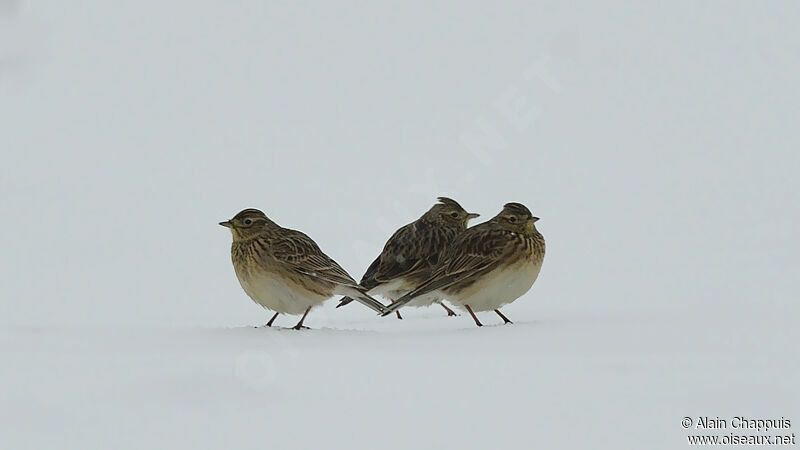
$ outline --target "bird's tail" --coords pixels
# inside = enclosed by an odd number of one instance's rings
[[[386,311],[381,314],[382,316],[386,316],[394,312],[404,306],[416,296],[414,291],[409,293],[392,302],[392,303],[385,308]]]
[[[353,298],[349,297],[343,297],[337,305],[336,308],[338,308],[346,305],[352,302],[353,300]]]
[[[367,294],[365,289],[363,288],[348,287],[348,289],[340,293],[347,296],[343,300],[350,298],[364,305],[382,315],[388,314],[386,306]]]
[[[386,312],[382,313],[382,317],[388,315],[394,312],[404,306],[413,299],[415,298],[433,291],[445,285],[452,280],[450,276],[440,277],[433,276],[413,290],[394,301],[386,307]]]

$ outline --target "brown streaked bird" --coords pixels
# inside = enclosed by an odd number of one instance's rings
[[[387,312],[385,306],[368,295],[365,288],[359,286],[345,270],[323,252],[312,239],[302,232],[281,227],[266,217],[264,213],[256,209],[245,209],[229,220],[219,223],[231,230],[233,237],[231,252],[233,265],[238,279],[243,289],[253,301],[275,313],[266,325],[271,326],[278,314],[303,315],[294,329],[304,328],[303,323],[310,310],[336,295],[348,295],[379,313]]]
[[[534,223],[540,219],[533,216],[528,208],[519,203],[507,203],[498,215],[486,222],[470,228],[458,236],[431,277],[411,292],[389,305],[387,315],[419,296],[433,294],[446,298],[455,305],[468,311],[478,327],[482,326],[474,312],[494,310],[507,323],[512,323],[498,308],[514,301],[528,291],[538,277],[545,253],[545,240],[537,230]]]
[[[389,239],[385,245],[382,252],[369,267],[359,283],[373,295],[381,295],[395,301],[418,286],[430,276],[448,246],[458,235],[466,230],[468,221],[480,215],[475,213],[470,213],[463,209],[459,203],[449,198],[439,197],[438,202],[417,220],[398,229]],[[449,316],[457,315],[443,303],[439,297],[429,295],[417,297],[405,306],[421,307],[438,303],[445,309]],[[351,298],[346,297],[338,304],[337,308],[352,302]],[[395,310],[398,319],[402,319],[399,310]]]

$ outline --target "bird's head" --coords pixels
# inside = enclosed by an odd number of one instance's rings
[[[237,214],[231,219],[227,221],[220,222],[219,225],[229,228],[232,233],[234,241],[239,241],[251,239],[259,235],[267,227],[274,224],[262,211],[250,208],[243,210]]]
[[[533,234],[536,230],[534,225],[540,218],[533,216],[530,210],[525,206],[520,203],[513,202],[505,204],[501,212],[496,216],[492,220],[500,225],[504,229],[524,234]]]
[[[476,213],[469,213],[456,201],[446,197],[439,197],[438,200],[440,202],[433,206],[426,214],[431,221],[445,225],[458,227],[463,230],[467,228],[468,221],[480,216]]]

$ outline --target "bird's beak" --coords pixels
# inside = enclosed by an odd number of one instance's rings
[[[481,215],[480,214],[474,213],[468,213],[467,218],[469,220],[477,218]]]
[[[220,222],[219,225],[229,228],[232,228],[232,225],[230,221],[222,221],[224,222]]]
[[[541,220],[537,217],[532,217],[531,219],[533,223],[538,222],[536,221]]]

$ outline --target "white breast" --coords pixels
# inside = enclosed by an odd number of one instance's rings
[[[542,263],[537,261],[497,269],[487,274],[474,284],[454,295],[448,295],[448,299],[458,306],[469,305],[473,311],[488,311],[500,308],[504,305],[512,302],[527,292],[532,286],[539,274]]]
[[[282,279],[273,274],[264,272],[256,273],[240,273],[237,269],[237,276],[243,289],[253,301],[262,306],[276,312],[293,315],[303,314],[308,308],[319,305],[328,298],[301,288],[295,284]]]

